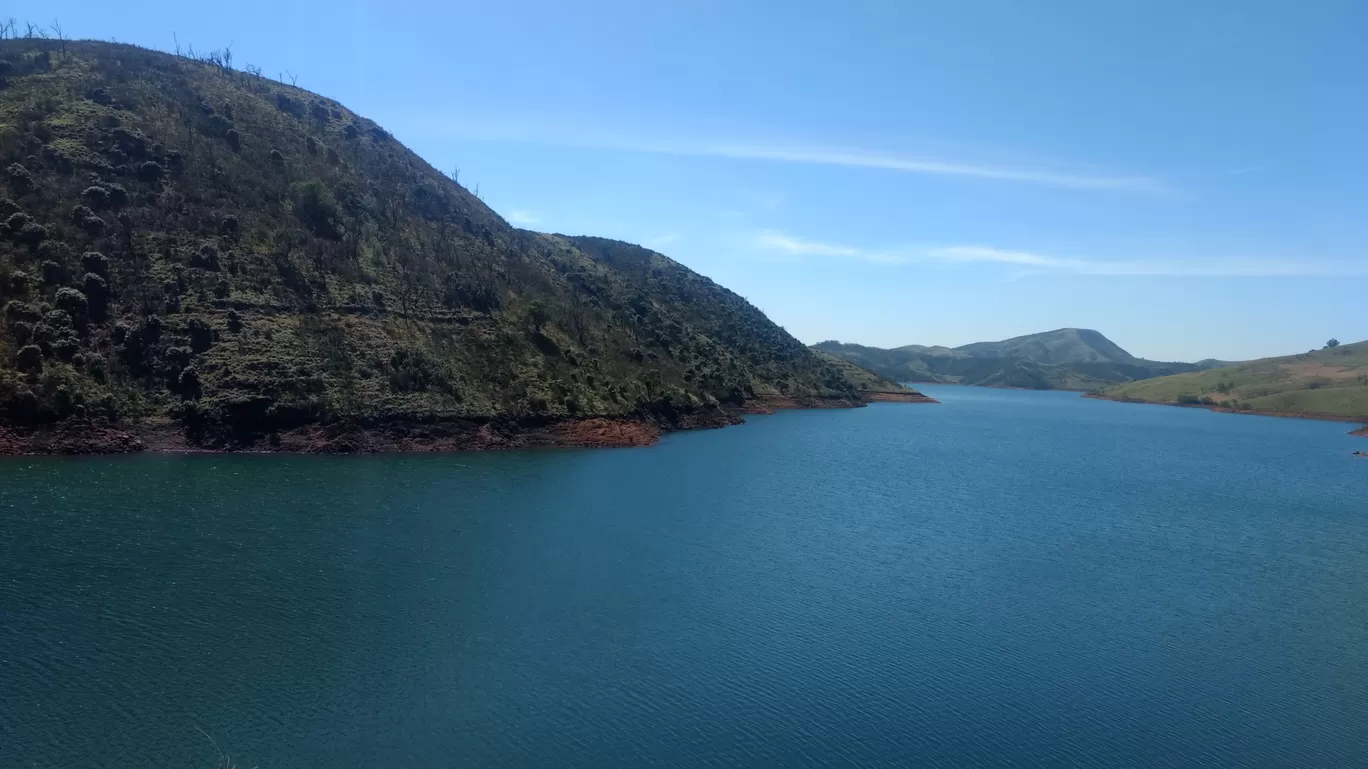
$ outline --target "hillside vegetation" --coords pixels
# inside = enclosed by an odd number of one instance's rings
[[[1071,328],[1018,337],[998,342],[975,343],[955,348],[915,345],[886,349],[830,341],[817,344],[816,348],[873,371],[894,381],[951,383],[1035,389],[1091,390],[1115,384],[1200,369],[1204,364],[1164,363],[1136,358],[1097,331]]]
[[[1368,422],[1368,342],[1358,342],[1291,356],[1264,359],[1235,364],[1225,368],[1153,379],[1108,388],[1101,393],[1113,399],[1191,405],[1213,405],[1235,409],[1279,414],[1328,417]]]
[[[744,299],[658,253],[616,241],[546,235],[514,229],[467,190],[425,163],[378,125],[323,97],[216,63],[110,43],[0,40],[0,427],[32,429],[72,422],[173,427],[197,445],[244,446],[305,425],[433,424],[455,420],[536,424],[591,417],[647,419],[674,426],[688,417],[770,397],[857,400],[868,383],[809,350]]]

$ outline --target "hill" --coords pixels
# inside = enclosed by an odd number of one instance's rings
[[[1086,329],[1066,328],[1052,331],[1022,336],[996,342],[984,342],[965,345],[954,349],[958,352],[972,357],[989,358],[1018,358],[1045,364],[1080,363],[1111,363],[1134,364],[1139,360],[1097,331]]]
[[[998,342],[975,343],[955,348],[915,345],[886,349],[830,341],[817,344],[816,348],[868,369],[894,381],[911,382],[933,382],[1036,389],[1092,390],[1113,384],[1196,370],[1196,364],[1157,362],[1136,358],[1097,331],[1070,328],[1018,337]]]
[[[1368,342],[1358,342],[1291,356],[1264,359],[1235,364],[1224,368],[1176,375],[1115,386],[1101,391],[1103,397],[1119,400],[1190,405],[1204,405],[1269,414],[1326,418],[1368,422]]]
[[[226,66],[222,58],[202,61],[111,43],[0,40],[0,433],[0,451],[133,449],[146,440],[192,447],[360,450],[648,440],[653,430],[732,422],[731,411],[762,407],[767,399],[834,405],[860,403],[869,379],[814,353],[737,295],[661,255],[629,244],[518,231],[453,180],[432,168],[376,124],[323,97]]]

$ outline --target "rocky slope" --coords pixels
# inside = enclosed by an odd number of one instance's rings
[[[141,446],[337,450],[643,442],[662,429],[729,423],[736,412],[774,401],[858,405],[871,383],[811,351],[735,294],[657,253],[615,241],[547,235],[514,229],[479,199],[405,148],[383,128],[324,97],[213,63],[111,43],[5,40],[0,49],[0,452],[123,450]],[[875,390],[908,392],[876,377]]]

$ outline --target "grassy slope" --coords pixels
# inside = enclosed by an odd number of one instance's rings
[[[849,398],[859,393],[847,369],[821,359],[738,296],[656,253],[609,241],[565,238],[515,230],[477,198],[396,142],[382,128],[323,97],[251,75],[128,45],[0,41],[0,59],[9,64],[0,105],[0,272],[0,425],[35,426],[78,416],[184,424],[193,437],[208,443],[246,439],[306,423],[515,418],[541,421],[586,416],[672,415],[772,395]]]
[[[1120,385],[1102,391],[1108,397],[1163,403],[1203,401],[1228,407],[1294,415],[1320,415],[1368,421],[1368,341],[1298,355],[1258,360],[1213,370],[1182,374]]]

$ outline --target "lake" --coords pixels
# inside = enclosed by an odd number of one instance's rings
[[[0,461],[0,767],[211,767],[221,748],[241,767],[1107,767],[1340,767],[1368,765],[1368,462],[1349,455],[1368,441],[1346,435],[1350,425],[1085,400],[1075,394],[926,386],[942,405],[877,404],[858,410],[779,412],[730,429],[673,434],[649,449],[337,457],[170,455],[76,459],[20,458]]]

